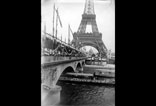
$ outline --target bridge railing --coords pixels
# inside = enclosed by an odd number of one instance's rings
[[[86,57],[86,55],[82,52],[74,47],[53,36],[49,35],[51,37],[44,36],[44,38],[42,38],[42,43],[41,52],[41,56],[59,56],[57,57],[61,56],[66,57],[64,56],[69,57]]]

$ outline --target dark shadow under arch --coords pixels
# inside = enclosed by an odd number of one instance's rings
[[[74,70],[70,65],[69,67],[65,68],[61,75],[62,77],[64,75],[68,72],[74,72]]]
[[[85,64],[85,61],[82,61],[82,66],[86,65]]]
[[[76,72],[81,72],[82,66],[79,62],[76,67]]]
[[[80,63],[78,63],[76,69],[78,68],[82,68]]]

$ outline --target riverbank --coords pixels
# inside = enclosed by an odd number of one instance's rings
[[[106,64],[108,65],[86,65],[82,68],[84,68],[83,71],[84,69],[83,73],[89,73],[94,74],[96,72],[103,73],[111,75],[115,77],[115,65],[111,64]]]

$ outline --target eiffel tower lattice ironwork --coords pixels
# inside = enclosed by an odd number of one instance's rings
[[[72,40],[73,45],[77,47],[78,49],[84,46],[91,46],[96,48],[101,55],[102,57],[106,57],[107,55],[107,49],[105,45],[102,40],[102,33],[99,32],[98,29],[96,22],[96,16],[94,10],[94,4],[93,0],[86,0],[84,12],[82,15],[82,19],[80,25],[78,29],[78,31],[73,34],[73,42]],[[87,25],[91,25],[92,32],[91,33],[87,33],[86,31],[86,27]]]

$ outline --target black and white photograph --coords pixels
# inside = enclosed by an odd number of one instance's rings
[[[115,0],[41,0],[41,106],[115,106]]]

